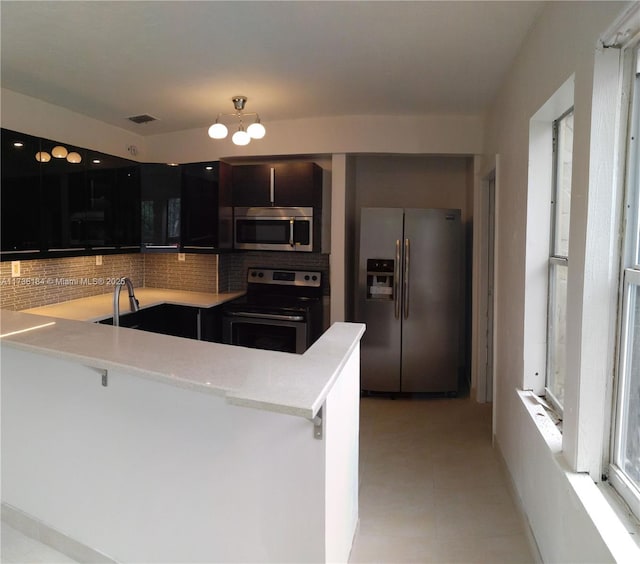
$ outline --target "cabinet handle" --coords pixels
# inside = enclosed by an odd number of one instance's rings
[[[400,268],[401,253],[400,246],[400,240],[396,240],[396,251],[394,271],[394,288],[393,290],[395,299],[394,304],[394,311],[395,319],[400,319],[401,296],[399,290]]]
[[[410,272],[410,239],[405,239],[404,272],[403,280],[404,286],[404,318],[408,320],[409,314],[409,300],[410,286],[409,282]]]
[[[270,202],[272,206],[275,205],[275,168],[270,168]]]

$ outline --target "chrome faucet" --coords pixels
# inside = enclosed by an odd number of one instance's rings
[[[120,309],[119,304],[120,292],[123,285],[127,285],[130,307],[130,311],[135,312],[139,310],[139,303],[135,296],[133,284],[129,278],[125,277],[120,282],[115,285],[113,300],[113,326],[119,326]]]

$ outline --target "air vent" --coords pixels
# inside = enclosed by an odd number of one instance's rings
[[[126,118],[133,122],[137,124],[143,124],[157,120],[158,119],[154,117],[147,114],[143,114],[139,115],[133,116]]]

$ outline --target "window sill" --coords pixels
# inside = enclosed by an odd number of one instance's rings
[[[618,494],[609,482],[601,482],[596,485],[608,504],[614,512],[619,520],[625,528],[631,538],[640,550],[640,523],[631,512],[622,498]]]
[[[523,404],[529,413],[532,419],[549,448],[553,454],[558,454],[562,452],[562,434],[556,423],[552,418],[545,407],[541,403],[539,397],[530,391],[519,391],[518,392]]]
[[[538,402],[538,398],[533,392],[517,390],[517,394],[550,452],[554,461],[545,475],[545,479],[550,479],[550,486],[556,485],[559,495],[572,492],[563,502],[573,506],[573,518],[579,517],[588,519],[603,545],[616,562],[640,562],[640,529],[622,502],[607,483],[596,484],[587,473],[575,473],[569,469],[562,454],[562,434],[543,406]],[[588,530],[590,526],[585,526],[583,532]],[[574,506],[571,500],[578,502]]]

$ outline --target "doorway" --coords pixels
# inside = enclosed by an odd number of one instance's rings
[[[482,180],[481,213],[480,288],[479,296],[478,355],[477,402],[484,403],[493,401],[494,366],[494,306],[495,284],[494,278],[495,266],[495,220],[496,174],[494,169]]]

